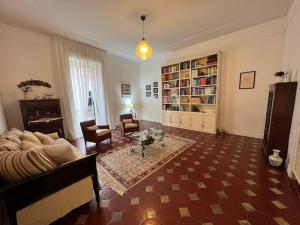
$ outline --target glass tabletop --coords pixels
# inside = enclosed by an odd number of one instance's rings
[[[146,141],[150,139],[155,139],[160,138],[164,136],[164,131],[162,130],[157,129],[153,128],[149,128],[151,129],[143,130],[144,131],[130,133],[126,135],[129,138],[138,141]]]

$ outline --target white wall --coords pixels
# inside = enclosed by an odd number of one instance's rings
[[[23,98],[23,92],[16,86],[22,81],[30,79],[38,79],[49,82],[54,87],[50,90],[59,97],[59,93],[55,89],[54,73],[56,72],[53,56],[53,47],[50,35],[42,34],[2,23],[0,23],[0,94],[2,95],[9,128],[15,127],[23,130],[22,119],[18,100]],[[132,86],[132,94],[131,99],[140,115],[139,66],[137,62],[108,54],[106,70],[110,79],[113,97],[114,120],[116,124],[120,113],[125,111],[125,99],[121,97],[121,81],[129,81]],[[43,96],[45,92],[49,92],[49,89],[33,87],[35,95]]]
[[[0,23],[0,91],[1,93],[9,127],[15,127],[22,129],[23,127],[19,103],[18,100],[23,98],[23,92],[16,86],[22,81],[30,79],[39,79],[48,82],[52,85],[54,84],[53,79],[53,67],[51,55],[50,37],[45,35],[39,34],[12,26]],[[45,88],[33,88],[35,93],[41,96],[50,89]],[[53,88],[51,91],[56,92]]]
[[[106,72],[108,73],[110,80],[110,86],[112,94],[113,106],[113,116],[114,116],[113,120],[116,125],[119,124],[119,118],[120,114],[129,113],[128,104],[133,104],[133,111],[137,113],[137,117],[140,117],[141,113],[141,98],[140,93],[139,64],[136,62],[122,58],[118,57],[119,56],[108,55],[106,62]],[[129,83],[131,86],[131,96],[121,96],[121,83]]]
[[[161,122],[161,99],[149,98],[145,97],[145,85],[150,84],[154,81],[160,81],[160,66],[165,63],[174,62],[180,59],[203,54],[214,51],[222,50],[222,59],[220,113],[220,125],[225,128],[228,132],[243,135],[262,138],[264,126],[268,92],[268,85],[274,82],[274,78],[273,74],[281,69],[286,23],[286,18],[282,18],[252,27],[229,34],[175,51],[163,56],[158,61],[150,61],[141,65],[141,82],[143,109],[142,114],[144,119]],[[256,76],[255,89],[247,90],[238,90],[240,72],[247,71],[256,70]]]
[[[283,68],[286,70],[290,70],[292,73],[295,81],[300,79],[300,31],[299,27],[300,21],[300,0],[294,0],[293,4],[290,9],[288,16],[288,22],[286,36],[285,45],[285,49],[283,63]],[[288,172],[291,176],[291,170],[295,167],[296,151],[296,125],[300,120],[300,86],[298,82],[298,88],[297,93],[294,110],[294,114],[292,124],[290,135],[289,143],[288,156]]]

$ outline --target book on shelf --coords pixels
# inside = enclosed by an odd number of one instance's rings
[[[211,86],[207,87],[193,87],[191,90],[191,94],[194,95],[215,95],[216,93],[216,86]]]
[[[187,62],[183,62],[180,64],[180,68],[181,70],[185,70],[190,69],[190,61],[185,61]]]
[[[179,65],[176,64],[176,65],[167,66],[162,68],[162,74],[170,73],[174,73],[179,71]]]

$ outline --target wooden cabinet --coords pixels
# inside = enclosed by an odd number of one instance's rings
[[[179,115],[179,127],[189,129],[190,127],[190,113],[188,112],[180,112]]]
[[[64,137],[63,119],[62,117],[60,105],[60,99],[40,99],[32,100],[20,100],[20,105],[22,114],[24,129],[34,132],[39,131],[37,132],[48,133],[57,132],[62,137]]]
[[[193,130],[202,131],[203,127],[203,120],[202,122],[203,118],[202,113],[191,113],[191,123],[190,128]]]
[[[285,160],[287,156],[289,137],[292,119],[293,115],[294,105],[297,88],[297,82],[288,82],[284,83],[278,83],[270,85],[265,125],[264,133],[264,137],[262,149],[262,153],[267,161],[269,155],[273,154],[273,149],[277,149],[281,151],[280,156]]]
[[[214,112],[207,112],[203,113],[199,112],[195,113],[185,112],[181,112],[163,111],[163,119],[162,124],[166,126],[171,126],[181,128],[189,129],[203,132],[212,133],[216,134],[216,113]]]
[[[210,113],[203,113],[202,115],[202,119],[203,127],[202,131],[207,132],[211,132],[216,131],[216,117],[215,113],[211,112],[213,113],[208,112]]]

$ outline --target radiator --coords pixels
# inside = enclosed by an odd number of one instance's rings
[[[295,151],[296,159],[294,168],[293,173],[299,185],[300,183],[300,122],[298,122],[297,126],[295,145]]]

